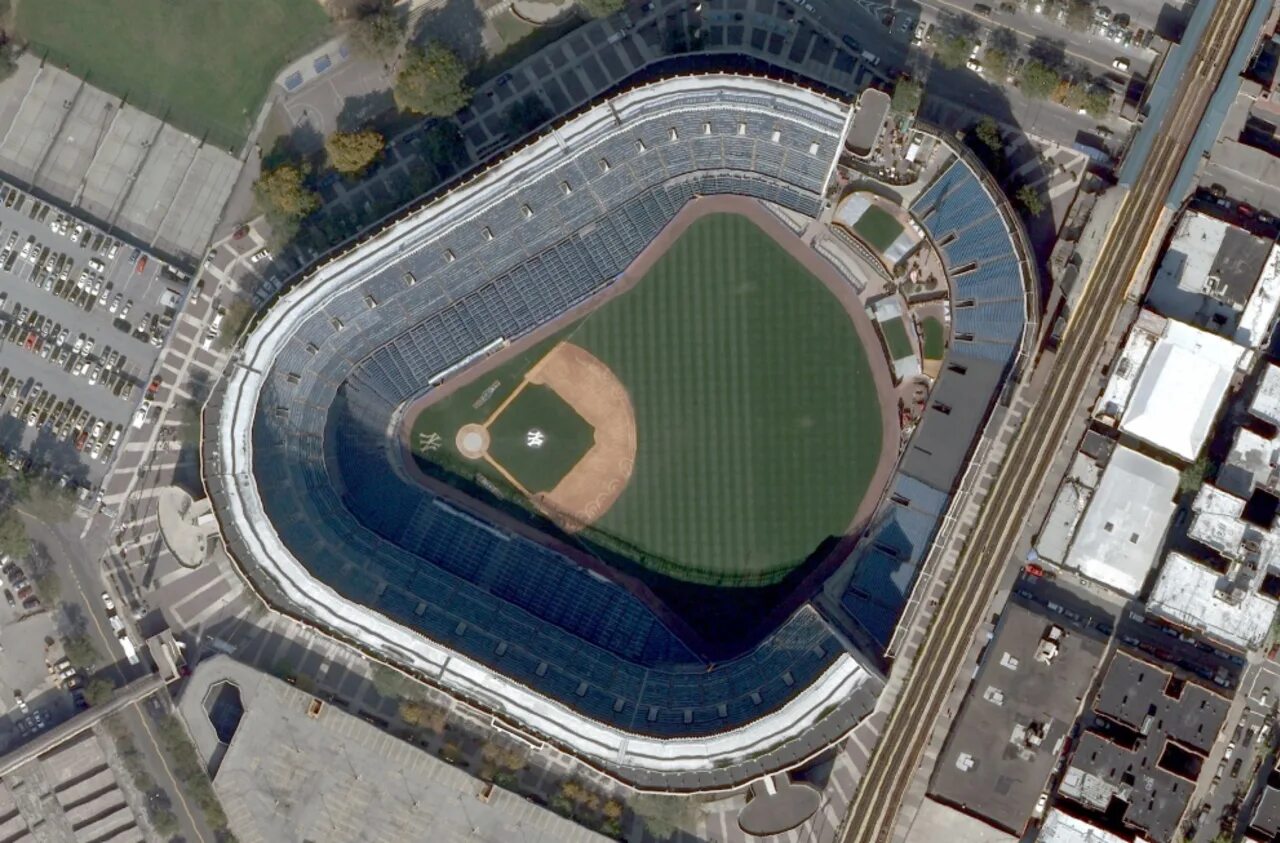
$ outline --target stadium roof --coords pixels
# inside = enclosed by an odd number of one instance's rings
[[[1153,349],[1138,379],[1129,405],[1121,422],[1121,430],[1163,450],[1189,461],[1197,457],[1209,433],[1244,350],[1230,341],[1170,319],[1164,333]]]
[[[1148,600],[1149,609],[1181,626],[1198,631],[1214,640],[1242,650],[1253,649],[1265,639],[1276,613],[1276,602],[1261,595],[1246,586],[1238,587],[1227,577],[1174,551],[1167,556]]]
[[[1063,564],[1128,596],[1137,596],[1155,560],[1166,529],[1175,509],[1174,499],[1180,474],[1173,468],[1127,448],[1119,447],[1113,453]]]
[[[205,479],[230,551],[281,603],[321,627],[397,662],[567,748],[655,785],[692,790],[726,786],[769,765],[783,766],[840,738],[871,710],[880,682],[852,657],[811,607],[802,607],[754,649],[710,667],[682,646],[648,606],[622,586],[590,575],[569,558],[493,527],[399,478],[386,439],[396,407],[423,390],[433,375],[503,338],[510,339],[554,318],[617,276],[682,205],[698,194],[736,191],[816,214],[848,118],[847,106],[803,88],[760,78],[705,75],[643,85],[585,112],[320,268],[279,298],[244,341],[241,364],[231,369],[206,409]]]

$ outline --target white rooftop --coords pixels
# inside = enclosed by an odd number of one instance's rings
[[[1049,811],[1042,825],[1038,839],[1039,843],[1128,843],[1125,839],[1090,824],[1083,820],[1064,813],[1055,808]]]
[[[1250,649],[1257,646],[1265,639],[1276,611],[1276,602],[1250,589],[1240,589],[1232,596],[1218,590],[1228,585],[1227,577],[1174,551],[1168,555],[1152,590],[1147,606],[1151,611],[1182,626],[1199,631],[1209,637],[1241,649]]]
[[[1063,565],[1128,596],[1136,596],[1155,561],[1164,534],[1175,508],[1173,499],[1178,486],[1179,474],[1177,470],[1130,449],[1118,446],[1105,470]]]
[[[1205,442],[1244,350],[1230,341],[1171,319],[1166,325],[1165,332],[1152,351],[1137,381],[1130,404],[1122,419],[1121,430],[1188,461],[1194,460]]]
[[[1254,416],[1280,428],[1280,367],[1268,362],[1264,367],[1263,374],[1250,405],[1250,411]]]
[[[1152,350],[1163,333],[1167,320],[1151,311],[1142,309],[1119,355],[1111,369],[1110,375],[1095,410],[1095,415],[1112,424],[1122,416],[1127,408],[1137,381]]]
[[[1273,245],[1253,292],[1241,316],[1235,335],[1236,342],[1249,348],[1261,348],[1269,343],[1280,305],[1280,245]]]
[[[1234,557],[1238,554],[1248,526],[1240,517],[1246,502],[1211,486],[1202,487],[1193,506],[1194,515],[1188,530],[1189,537],[1227,556]],[[1207,492],[1212,492],[1215,498],[1207,508],[1200,509],[1201,499]]]

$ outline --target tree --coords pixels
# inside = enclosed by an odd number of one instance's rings
[[[945,37],[939,44],[936,54],[937,61],[944,67],[950,69],[956,69],[965,65],[969,57],[973,43],[968,37],[960,34],[956,34]]]
[[[541,125],[552,116],[551,111],[542,98],[536,95],[530,95],[514,103],[507,111],[506,118],[510,133],[516,137],[520,137]]]
[[[63,646],[66,657],[76,668],[87,671],[97,662],[99,655],[91,640],[82,634],[67,637],[63,641]]]
[[[648,833],[659,840],[668,840],[680,829],[688,825],[693,818],[693,807],[687,798],[649,794],[640,794],[630,801],[630,805],[632,810],[641,821]]]
[[[17,496],[23,507],[28,513],[46,522],[57,523],[65,521],[71,517],[74,507],[74,494],[70,489],[60,486],[54,481],[44,477],[35,478],[23,476],[15,486]]]
[[[364,56],[388,62],[396,56],[405,35],[405,20],[391,8],[389,3],[376,7],[356,20],[353,24],[349,34],[350,41],[357,52]]]
[[[578,0],[579,8],[587,15],[592,18],[600,18],[607,17],[621,10],[624,4],[624,0]]]
[[[233,346],[245,328],[253,311],[251,302],[241,298],[236,298],[224,305],[223,321],[217,340],[219,347],[224,350]]]
[[[447,710],[443,707],[422,701],[402,700],[399,706],[399,716],[409,726],[428,730],[439,734],[444,730],[448,714]]]
[[[30,543],[25,524],[15,509],[10,507],[0,511],[0,554],[20,559],[26,556],[30,548]]]
[[[98,706],[107,703],[114,697],[115,687],[111,681],[102,677],[96,677],[86,685],[84,693],[85,700],[92,706]]]
[[[1095,119],[1104,119],[1111,109],[1111,93],[1103,88],[1093,88],[1086,94],[1083,106],[1088,114]]]
[[[382,157],[385,147],[385,139],[382,134],[372,129],[364,129],[353,132],[335,132],[326,139],[325,146],[330,165],[340,173],[349,176],[359,176]]]
[[[891,107],[895,111],[907,114],[914,113],[919,107],[922,97],[922,86],[918,81],[903,77],[896,81],[893,93]]]
[[[254,184],[254,192],[260,204],[270,217],[274,215],[286,219],[299,220],[309,215],[320,207],[319,197],[305,185],[305,172],[296,164],[284,164],[262,174]]]
[[[1030,97],[1040,99],[1048,98],[1057,88],[1062,79],[1061,75],[1056,71],[1038,60],[1031,60],[1024,65],[1020,76],[1021,88],[1024,94]]]
[[[1182,470],[1179,476],[1179,483],[1178,488],[1180,493],[1195,493],[1202,487],[1206,479],[1213,470],[1213,466],[1208,457],[1202,454],[1196,461]]]
[[[51,570],[35,576],[33,581],[36,594],[42,603],[49,607],[57,602],[61,594],[61,584],[57,573]]]
[[[983,67],[996,82],[1003,82],[1009,73],[1011,58],[1010,54],[1001,48],[988,48],[983,55]]]
[[[1066,23],[1068,27],[1077,31],[1085,31],[1090,27],[1093,16],[1093,6],[1089,0],[1068,0]]]
[[[7,79],[17,71],[17,60],[23,51],[21,46],[10,40],[5,40],[0,46],[0,81]]]
[[[472,93],[465,81],[466,67],[456,55],[439,43],[433,43],[424,48],[412,47],[406,53],[396,80],[393,92],[396,103],[403,110],[421,114],[445,117],[453,115],[468,104]]]
[[[1003,144],[999,125],[991,116],[985,116],[974,126],[974,134],[982,143],[994,152],[1002,152]]]
[[[1025,210],[1033,217],[1040,215],[1045,210],[1045,206],[1039,192],[1032,186],[1028,184],[1024,184],[1018,190],[1015,197]]]

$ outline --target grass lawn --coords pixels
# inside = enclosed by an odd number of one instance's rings
[[[526,489],[533,493],[549,491],[577,464],[594,443],[594,429],[550,387],[530,383],[507,406],[489,428],[491,439],[488,453]],[[529,430],[540,430],[546,437],[541,447],[530,447],[526,441]]]
[[[485,420],[517,385],[524,373],[560,339],[570,339],[607,364],[629,391],[636,414],[638,449],[632,478],[615,505],[580,537],[626,555],[641,565],[670,576],[703,584],[764,585],[781,580],[829,537],[844,534],[871,482],[881,446],[880,404],[866,354],[849,317],[826,288],[747,218],[725,213],[697,220],[634,288],[423,411],[415,421],[412,435],[420,460],[455,468],[451,443],[461,423]],[[440,448],[425,455],[420,447],[429,433],[437,433]],[[528,418],[515,401],[499,418]]]
[[[922,337],[923,353],[925,358],[931,360],[941,360],[945,353],[944,327],[938,319],[932,317],[928,317],[920,321]]]
[[[877,323],[885,340],[892,360],[897,360],[913,356],[913,350],[902,317],[895,317],[889,320]]]
[[[890,214],[877,206],[870,205],[854,225],[854,229],[860,237],[875,248],[878,252],[884,253],[894,242],[903,230],[902,224]]]
[[[316,0],[25,0],[18,5],[16,25],[19,35],[31,43],[32,51],[70,69],[73,73],[190,133],[224,147],[238,149],[243,144],[274,77],[290,59],[321,42],[329,29],[329,20]]]

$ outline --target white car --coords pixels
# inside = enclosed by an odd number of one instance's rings
[[[119,318],[124,319],[128,316],[132,305],[132,301],[130,300],[125,302],[121,309],[119,313]]]
[[[104,591],[102,594],[102,599],[104,606],[108,612],[115,612],[115,604],[109,593]]]
[[[117,445],[120,440],[122,434],[122,430],[120,427],[116,427],[113,431],[108,441],[109,446],[113,447]]]
[[[95,342],[93,338],[87,338],[84,346],[83,350],[86,355],[91,353],[95,346]]]
[[[118,241],[113,241],[107,253],[107,258],[110,260],[115,258],[118,251],[119,245],[120,245]]]
[[[119,309],[121,305],[122,297],[121,293],[116,295],[109,304],[108,309],[110,313],[115,314]]]
[[[1113,68],[1126,73],[1130,67],[1130,63],[1128,59],[1123,57],[1118,57],[1113,62]]]
[[[73,344],[73,352],[78,353],[84,348],[85,340],[84,334],[80,334]]]
[[[100,376],[101,376],[103,370],[101,365],[97,365],[90,374],[89,379],[89,385],[96,385]]]
[[[104,428],[104,422],[100,419],[95,422],[89,439],[97,440],[101,435]]]

